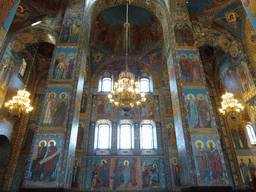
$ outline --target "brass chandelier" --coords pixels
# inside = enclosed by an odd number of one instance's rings
[[[231,119],[234,120],[236,119],[236,117],[244,108],[240,102],[239,104],[237,99],[234,99],[234,95],[231,93],[226,92],[222,97],[223,101],[221,103],[222,108],[219,109],[219,110],[222,115],[226,115],[230,116]]]
[[[26,89],[27,85],[31,72],[32,67],[34,63],[35,58],[37,53],[37,48],[36,48],[34,56],[29,72],[25,86],[23,90],[19,90],[17,95],[12,98],[12,99],[5,103],[5,107],[9,110],[9,112],[16,116],[20,116],[22,114],[26,114],[30,113],[33,109],[34,108],[30,106],[30,102],[31,102],[29,98],[30,94]]]
[[[120,73],[118,80],[114,85],[114,89],[109,95],[108,93],[108,98],[110,102],[113,106],[119,107],[123,108],[121,109],[125,112],[126,116],[128,112],[135,107],[139,107],[140,105],[146,101],[145,94],[146,93],[140,93],[139,84],[139,82],[135,82],[135,75],[129,71],[128,66],[128,27],[129,29],[130,25],[128,22],[128,4],[127,2],[126,11],[126,24],[125,22],[124,26],[126,29],[126,70]]]

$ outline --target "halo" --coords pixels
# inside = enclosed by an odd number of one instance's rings
[[[187,22],[183,22],[183,25],[188,24]]]
[[[76,23],[80,24],[80,20],[78,19],[76,19],[75,21],[74,19],[74,23]]]
[[[189,57],[191,60],[193,55],[196,59],[198,57],[194,54],[190,54]]]
[[[50,95],[53,94],[54,94],[54,98],[56,98],[56,93],[55,92],[51,92],[48,94],[48,98],[50,98]]]
[[[153,164],[153,167],[156,168],[157,168],[157,164]]]
[[[168,128],[172,129],[173,128],[173,124],[171,122],[169,125],[168,123]]]
[[[56,141],[54,140],[50,140],[48,143],[48,147],[50,147],[50,143],[53,142],[55,147],[56,145]]]
[[[79,122],[79,126],[80,124],[82,128],[83,124],[84,126],[83,122]]]
[[[66,54],[64,52],[60,52],[58,55],[59,58],[65,57]]]
[[[127,160],[125,160],[124,163],[125,166],[127,161],[127,165],[129,165],[129,161]]]
[[[76,161],[77,160],[79,164],[79,160],[80,159],[76,158],[73,160]]]
[[[198,100],[204,100],[205,98],[206,97],[202,94],[198,94],[197,97]]]
[[[71,20],[70,19],[66,19],[65,22],[68,21],[70,24],[71,22]]]
[[[36,124],[32,124],[31,123],[30,128],[34,129],[36,126]]]
[[[14,61],[11,60],[10,65],[11,69],[14,65]]]
[[[192,96],[194,101],[195,99],[195,98],[194,94],[189,94],[188,93],[187,98],[189,101],[191,96]]]
[[[59,98],[62,99],[61,95],[63,95],[64,93],[65,97],[63,98],[67,98],[67,93],[65,92],[63,92],[59,94]]]
[[[75,56],[75,54],[74,53],[70,53],[66,56],[69,58],[74,58]]]
[[[39,147],[40,147],[42,142],[44,142],[46,146],[47,142],[46,140],[41,140],[39,143]]]
[[[212,142],[213,143],[213,147],[214,149],[216,145],[214,141],[212,140],[208,140],[207,143],[207,147],[210,148],[210,147],[209,143]]]
[[[176,157],[173,157],[172,160],[173,164],[175,159],[176,159],[176,163],[178,161]]]
[[[185,59],[187,59],[187,55],[185,54],[181,54],[180,57],[181,59],[183,55],[184,57],[185,55]]]
[[[107,163],[105,159],[104,159],[102,160],[101,161],[102,166],[104,161],[106,163]]]
[[[198,148],[197,144],[200,143],[201,143],[201,148],[204,148],[204,144],[201,140],[198,140],[195,142],[195,146]]]
[[[175,22],[175,26],[176,24],[180,24],[181,26],[181,23],[179,22]]]

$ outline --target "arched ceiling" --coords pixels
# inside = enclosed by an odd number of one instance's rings
[[[125,31],[124,24],[126,21],[126,5],[121,5],[106,10],[100,13],[95,19],[92,24],[91,37],[91,41],[92,45],[110,54],[119,55],[123,55],[125,52]],[[130,54],[137,54],[142,52],[151,50],[155,45],[163,39],[163,33],[161,25],[159,20],[150,12],[146,10],[139,7],[133,6],[129,6],[129,21],[130,25],[129,34],[129,50]]]

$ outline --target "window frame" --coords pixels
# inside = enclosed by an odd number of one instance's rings
[[[150,94],[148,93],[153,93],[153,82],[151,74],[147,72],[141,72],[138,77],[139,85],[139,89],[141,93]],[[141,86],[141,80],[143,79],[147,79],[148,81],[148,91],[142,91],[141,88],[142,87],[144,86]]]
[[[106,151],[108,152],[107,155],[111,149],[112,133],[112,129],[111,122],[108,120],[98,120],[96,123],[94,137],[94,152],[95,150],[97,154],[97,151]],[[108,147],[106,148],[99,148],[99,141],[100,137],[98,136],[100,136],[99,132],[100,130],[100,126],[105,126],[107,125],[109,130]]]
[[[253,128],[252,124],[248,123],[247,125],[246,123],[246,129],[250,142],[251,145],[256,145],[256,133],[255,135],[254,126]]]
[[[140,125],[140,149],[143,151],[151,150],[156,151],[158,149],[157,140],[157,132],[155,122],[152,120],[143,120]],[[152,148],[143,148],[143,133],[142,129],[144,125],[148,125],[151,126],[152,130],[151,142],[153,146]]]
[[[26,76],[25,75],[26,69],[28,64],[26,60],[24,59],[26,58],[22,58],[22,63],[19,70],[19,75],[22,77]],[[25,66],[24,68],[24,64],[25,62]],[[21,73],[23,70],[23,74]]]
[[[99,76],[98,91],[98,93],[107,94],[111,92],[112,90],[113,92],[114,78],[112,73],[107,71],[103,71]],[[110,85],[110,90],[104,90],[104,79],[110,79],[111,84]],[[108,74],[105,77],[105,75],[107,72]]]
[[[117,149],[120,153],[118,154],[122,154],[123,151],[127,151],[129,152],[125,155],[129,155],[133,154],[134,146],[134,125],[132,121],[130,120],[122,120],[118,123],[117,136]],[[129,125],[130,127],[131,136],[130,141],[131,141],[130,148],[121,148],[121,138],[122,138],[120,134],[121,134],[121,130],[123,125]]]

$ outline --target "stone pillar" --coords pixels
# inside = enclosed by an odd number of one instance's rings
[[[227,178],[226,168],[220,143],[217,133],[215,119],[214,119],[209,98],[203,70],[199,57],[198,50],[194,43],[194,40],[185,0],[180,0],[176,1],[171,1],[171,8],[173,32],[170,39],[174,39],[171,45],[168,62],[168,69],[174,116],[175,131],[177,140],[178,158],[181,167],[180,171],[182,187],[185,188],[211,186],[229,186]]]
[[[241,0],[246,12],[247,12],[247,14],[252,24],[255,31],[256,31],[256,2],[252,0]],[[234,16],[234,20],[236,18],[235,14]],[[233,14],[232,12],[231,14]]]
[[[80,104],[83,90],[86,61],[88,46],[88,40],[89,26],[86,22],[85,0],[71,1],[67,8],[63,21],[63,25],[60,34],[59,41],[56,45],[54,52],[51,66],[50,67],[47,83],[47,89],[40,119],[37,126],[30,154],[23,184],[23,188],[50,188],[71,189],[71,184],[77,137],[80,111]]]

